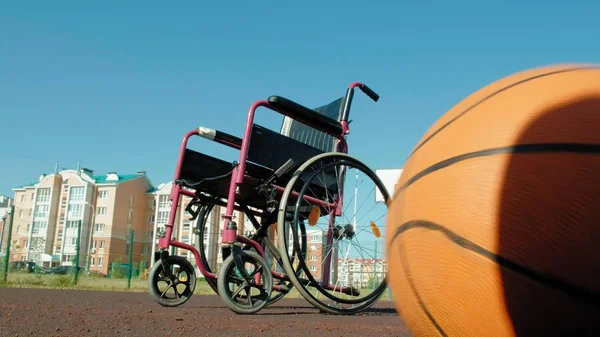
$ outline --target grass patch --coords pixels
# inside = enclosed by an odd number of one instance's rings
[[[133,278],[130,283],[130,288],[127,288],[127,278],[107,278],[100,276],[87,276],[80,274],[77,284],[75,284],[73,275],[53,275],[22,273],[9,273],[5,284],[0,278],[0,287],[13,288],[30,288],[63,289],[89,290],[100,291],[119,291],[148,292],[148,279]],[[203,278],[198,278],[196,284],[196,288],[194,294],[207,295],[216,295]],[[303,298],[294,287],[284,298]],[[388,291],[387,289],[379,301],[389,301]],[[371,291],[369,289],[363,289],[361,293],[366,294]],[[311,293],[315,294],[317,290],[312,290]]]
[[[0,287],[17,288],[36,288],[59,289],[96,290],[97,291],[123,291],[148,292],[148,280],[137,278],[131,279],[130,288],[127,287],[127,278],[107,278],[99,276],[91,276],[79,275],[77,284],[75,284],[74,275],[51,275],[20,273],[9,273],[6,284],[0,281]],[[210,288],[204,279],[197,279],[196,285],[195,294],[214,294],[213,290]]]

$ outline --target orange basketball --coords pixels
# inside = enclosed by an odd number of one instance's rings
[[[397,311],[416,336],[600,336],[600,68],[590,65],[569,64],[532,69],[506,77],[479,90],[444,114],[421,139],[407,160],[390,205],[387,227],[387,254],[389,261],[389,283]]]

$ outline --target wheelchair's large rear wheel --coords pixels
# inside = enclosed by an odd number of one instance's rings
[[[291,281],[306,300],[323,311],[334,314],[352,314],[360,312],[370,307],[379,299],[386,289],[385,281],[387,270],[385,256],[385,226],[387,211],[388,192],[376,174],[360,161],[346,154],[340,153],[324,153],[308,160],[297,170],[287,185],[280,201],[278,219],[278,244],[282,257],[289,256],[290,247],[299,252],[302,237],[297,229],[302,224],[308,224],[306,232],[308,247],[305,258],[297,256],[296,262],[283,258],[283,264]],[[341,214],[336,216],[335,212],[338,205]],[[376,190],[382,199],[376,200]],[[354,202],[357,198],[365,203]],[[322,205],[319,200],[329,203]],[[284,220],[291,217],[291,221]]]

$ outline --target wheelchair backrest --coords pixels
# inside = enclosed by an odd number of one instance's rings
[[[293,119],[285,116],[283,122],[280,133],[281,134],[318,149],[324,152],[336,151],[336,138],[321,131],[315,129]],[[344,97],[342,97],[326,105],[313,109],[317,112],[338,121],[341,119],[344,101]]]

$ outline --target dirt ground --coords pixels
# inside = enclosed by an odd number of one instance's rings
[[[382,301],[369,311],[353,316],[322,315],[304,299],[284,299],[254,315],[236,315],[225,307],[215,295],[195,296],[182,306],[175,308],[164,308],[154,302],[148,293],[122,292],[107,292],[43,289],[0,288],[0,336],[41,336],[45,337],[58,336],[64,337],[71,336],[142,336],[146,337],[163,336],[301,336],[386,336],[409,337],[409,332],[393,308],[391,302]]]

